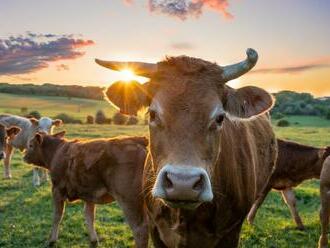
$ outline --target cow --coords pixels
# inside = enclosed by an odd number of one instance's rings
[[[0,122],[0,160],[5,159],[6,157],[5,150],[7,145],[8,139],[12,139],[19,133],[21,129],[15,126],[8,128],[7,128],[2,124]]]
[[[6,157],[4,160],[4,178],[9,179],[12,177],[10,169],[10,164],[11,158],[15,148],[23,151],[27,148],[28,140],[32,138],[38,131],[42,131],[48,133],[52,133],[53,127],[62,125],[62,120],[58,119],[54,120],[48,117],[43,117],[38,120],[34,118],[27,118],[14,115],[2,114],[4,115],[0,115],[0,121],[7,127],[16,126],[20,128],[21,132],[13,139],[9,140],[6,151]],[[39,172],[42,172],[42,180],[47,180],[47,175],[45,171],[35,168],[33,171],[33,179],[32,181],[34,186],[40,186],[40,179]]]
[[[145,213],[143,208],[142,181],[144,163],[146,156],[146,147],[149,141],[144,137],[127,137],[107,139],[98,139],[86,141],[72,140],[67,140],[63,138],[65,132],[61,132],[53,135],[49,135],[42,133],[37,133],[33,139],[29,142],[29,146],[24,157],[26,162],[49,170],[52,183],[52,192],[54,207],[53,225],[48,244],[53,245],[58,238],[58,230],[64,211],[66,199],[71,202],[80,199],[85,202],[84,214],[91,243],[94,246],[98,244],[98,238],[94,228],[95,204],[101,204],[110,203],[116,200],[123,211],[127,221],[132,230],[135,241],[138,248],[146,248],[148,244],[148,232]]]
[[[327,238],[329,225],[330,209],[330,150],[329,148],[327,154],[324,155],[327,156],[324,161],[320,176],[320,191],[321,205],[320,214],[321,230],[321,234],[319,240],[319,248],[328,248],[328,236]]]
[[[239,243],[239,236],[242,224],[253,203],[268,182],[276,160],[277,152],[276,139],[267,112],[272,108],[274,101],[272,96],[261,88],[249,86],[238,89],[231,88],[226,83],[244,74],[254,67],[259,57],[254,49],[247,49],[247,59],[237,64],[222,66],[200,59],[186,56],[170,57],[156,64],[137,62],[123,62],[95,60],[100,65],[117,71],[129,66],[137,75],[150,78],[150,81],[142,85],[137,82],[126,83],[116,82],[106,89],[105,94],[110,102],[116,106],[125,114],[136,114],[142,107],[148,107],[149,119],[150,151],[146,159],[143,183],[144,197],[148,216],[150,233],[155,247],[209,247],[237,247]]]
[[[297,186],[305,180],[316,178],[319,179],[323,163],[326,156],[330,151],[330,147],[320,148],[301,144],[291,141],[281,139],[277,139],[278,147],[278,156],[276,164],[276,168],[265,190],[256,201],[249,212],[247,219],[250,224],[253,224],[256,213],[258,209],[271,189],[280,190],[284,201],[288,206],[292,216],[299,230],[303,230],[305,229],[296,207],[296,200],[293,188]]]

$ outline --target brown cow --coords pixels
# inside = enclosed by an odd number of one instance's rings
[[[7,143],[9,139],[13,139],[20,131],[21,130],[20,128],[15,126],[8,128],[4,127],[6,126],[0,123],[0,160],[4,159],[6,158],[6,154],[5,151],[7,147]]]
[[[119,107],[122,113],[135,114],[142,106],[149,106],[150,152],[147,157],[144,175],[144,190],[151,234],[155,247],[237,247],[242,223],[256,198],[268,181],[274,166],[277,154],[276,140],[268,117],[265,113],[273,106],[273,99],[270,94],[260,88],[249,86],[237,90],[227,87],[226,82],[242,75],[251,69],[256,63],[258,56],[254,50],[248,49],[246,60],[236,64],[223,67],[200,59],[183,56],[171,57],[157,64],[149,64],[138,62],[116,62],[95,60],[99,64],[112,69],[119,70],[124,66],[129,66],[139,75],[149,77],[151,81],[143,85],[137,83],[125,84],[121,82],[114,83],[105,93],[110,101]]]
[[[98,238],[94,228],[95,204],[101,204],[110,203],[116,200],[123,210],[128,223],[133,230],[133,234],[137,247],[143,248],[147,247],[148,239],[148,234],[146,220],[143,209],[142,182],[143,167],[146,155],[146,148],[148,141],[145,137],[135,137],[104,139],[98,139],[84,142],[75,140],[71,141],[63,139],[64,132],[53,135],[47,135],[43,133],[37,133],[35,137],[30,141],[24,160],[28,162],[49,170],[52,182],[52,190],[54,205],[54,214],[53,225],[49,241],[52,244],[57,241],[59,224],[63,215],[66,200],[73,201],[80,199],[85,202],[85,217],[88,230],[92,244],[98,244]]]
[[[330,149],[328,149],[328,151],[326,155],[324,155],[328,157],[324,160],[323,166],[320,177],[320,186],[321,208],[320,213],[321,231],[321,235],[319,241],[319,248],[328,248],[328,237],[327,237],[329,225],[330,209]]]
[[[249,213],[247,219],[250,224],[252,224],[258,209],[271,189],[279,190],[280,191],[285,202],[289,207],[291,214],[295,221],[298,229],[304,230],[304,226],[296,208],[296,199],[292,188],[297,186],[305,180],[314,178],[319,179],[325,156],[330,150],[330,147],[324,148],[318,148],[301,144],[295,142],[279,139],[277,139],[278,147],[278,157],[275,171],[274,171],[268,185],[263,193],[260,197],[254,204]]]

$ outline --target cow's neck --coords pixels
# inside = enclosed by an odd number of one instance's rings
[[[65,141],[64,140],[45,136],[44,139],[42,147],[43,161],[44,164],[47,169],[50,169],[51,164],[54,157],[57,153],[58,150]]]

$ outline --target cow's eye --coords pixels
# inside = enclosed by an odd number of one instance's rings
[[[149,110],[149,121],[152,122],[156,120],[157,115],[155,111],[153,110]]]
[[[225,117],[225,115],[223,114],[219,114],[212,122],[209,127],[210,131],[218,130],[222,125],[223,121]]]
[[[221,114],[217,116],[215,120],[218,125],[222,125],[223,121],[225,117],[224,114]]]

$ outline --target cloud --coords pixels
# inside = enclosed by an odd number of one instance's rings
[[[160,13],[181,19],[181,20],[185,20],[189,17],[193,17],[198,18],[203,12],[203,8],[207,8],[217,12],[223,15],[227,19],[233,18],[232,14],[228,12],[229,0],[148,0],[150,12]],[[134,0],[123,0],[127,3],[132,3]]]
[[[273,68],[263,68],[255,70],[254,70],[250,73],[256,73],[265,74],[269,73],[278,74],[285,74],[300,73],[306,71],[314,70],[315,69],[326,68],[330,67],[330,57],[326,57],[324,58],[315,60],[308,63],[297,65],[283,67]]]
[[[81,48],[95,44],[92,40],[85,40],[81,38],[78,39],[71,35],[38,34],[29,32],[25,35],[11,36],[5,39],[0,39],[0,75],[13,75],[24,74],[34,72],[48,67],[50,62],[76,59],[84,55],[86,53],[80,50]]]
[[[171,48],[179,50],[189,50],[194,49],[194,45],[188,42],[178,42],[176,43],[172,43],[170,46]]]
[[[67,71],[71,68],[69,66],[64,64],[59,64],[61,65],[56,65],[56,70],[59,71]]]

